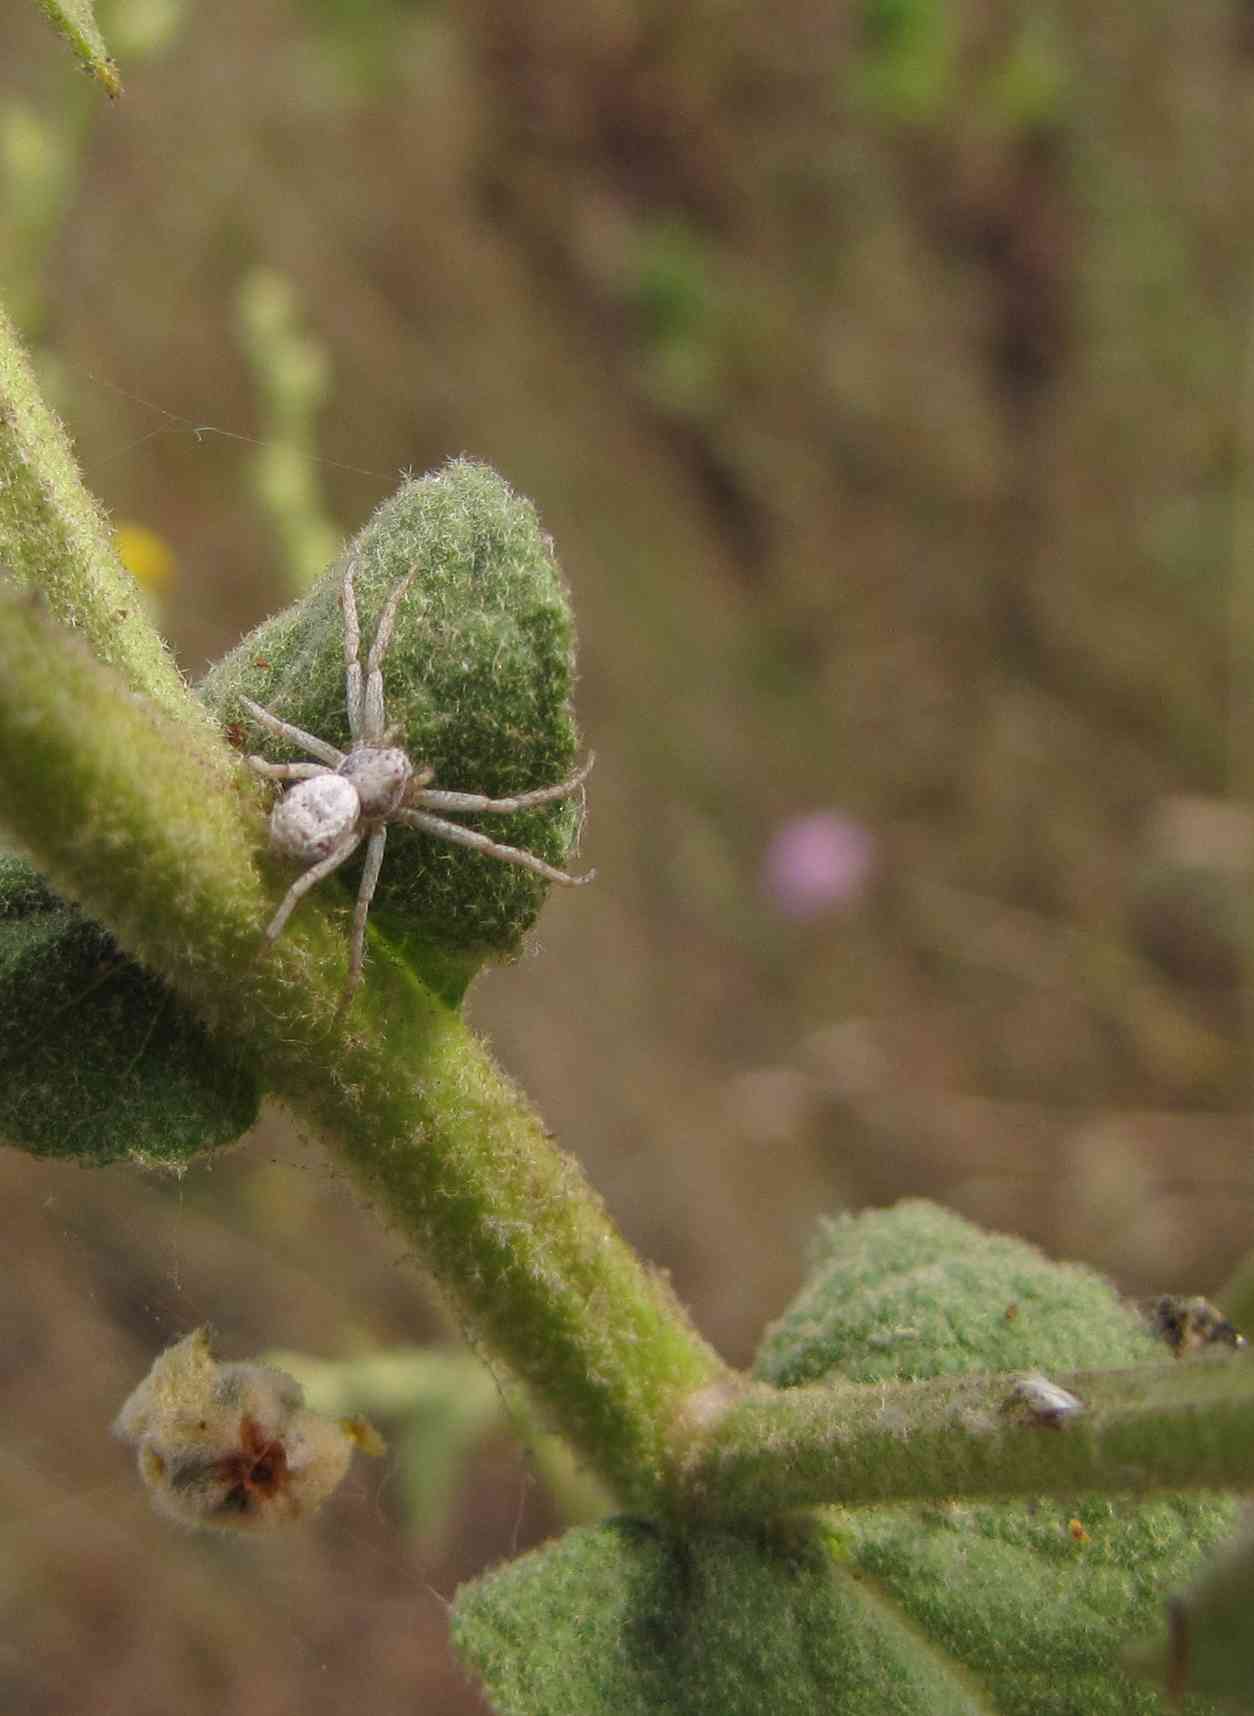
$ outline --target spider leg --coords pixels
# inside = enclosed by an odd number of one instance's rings
[[[493,841],[480,833],[414,808],[396,812],[392,819],[408,827],[424,831],[446,841],[468,847],[503,861],[528,869],[550,881],[568,885],[581,885],[591,881],[596,873],[591,871],[581,876],[574,876],[553,867],[531,853]]]
[[[345,999],[349,999],[362,978],[365,958],[365,933],[368,913],[378,880],[383,859],[387,833],[386,826],[380,826],[370,833],[365,861],[353,917],[349,968]]]
[[[326,742],[280,719],[246,697],[241,697],[240,701],[252,718],[277,737],[283,738],[294,744],[298,745],[311,755],[317,757],[334,770],[345,760],[345,754]]]
[[[368,657],[363,708],[363,731],[361,737],[367,745],[376,746],[383,744],[386,727],[381,667],[386,652],[391,642],[399,604],[415,575],[411,570],[393,589],[383,609]]]
[[[270,779],[284,781],[296,781],[312,779],[330,772],[326,765],[314,763],[273,763],[257,756],[251,756],[246,759],[250,767],[258,774]]]
[[[495,799],[475,794],[424,788],[411,793],[414,804],[434,810],[467,813],[511,813],[563,799],[576,793],[593,766],[596,756],[590,755],[587,762],[565,782],[506,798]]]
[[[360,628],[354,586],[356,559],[350,555],[346,568],[341,594],[341,602],[344,624],[344,644],[346,679],[346,703],[351,738],[355,744],[362,736],[362,671],[360,663]]]
[[[359,829],[347,834],[327,857],[301,873],[292,884],[277,912],[265,932],[266,939],[272,942],[278,938],[296,906],[304,895],[347,860],[357,848],[363,836]]]

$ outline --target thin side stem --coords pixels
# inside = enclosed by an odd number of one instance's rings
[[[972,1375],[920,1383],[881,1385],[837,1384],[780,1390],[758,1387],[731,1405],[689,1451],[683,1496],[693,1512],[718,1518],[754,1517],[818,1503],[858,1506],[963,1497],[1012,1498],[1085,1492],[1142,1493],[1154,1490],[1249,1489],[1254,1483],[1254,1356],[1243,1354],[1150,1364],[1129,1370],[1067,1374],[1049,1378],[1080,1400],[1082,1411],[1058,1424],[1034,1418],[1009,1376]]]

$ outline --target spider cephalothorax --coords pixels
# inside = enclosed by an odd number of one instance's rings
[[[433,812],[507,814],[562,800],[578,791],[591,766],[592,759],[566,781],[503,799],[430,788],[433,770],[416,766],[387,730],[381,666],[391,640],[399,604],[414,574],[399,581],[385,603],[363,672],[360,660],[360,632],[354,588],[355,561],[350,557],[342,586],[347,712],[352,747],[347,753],[279,718],[245,697],[240,700],[251,717],[273,734],[299,746],[319,762],[273,763],[254,755],[247,760],[256,771],[270,779],[295,783],[275,804],[270,821],[271,846],[278,854],[304,866],[265,932],[270,942],[277,938],[300,899],[367,842],[366,858],[354,912],[347,992],[350,996],[363,974],[366,919],[381,869],[388,825],[396,823],[481,852],[567,886],[590,881],[593,875],[573,876],[518,848],[504,845]]]

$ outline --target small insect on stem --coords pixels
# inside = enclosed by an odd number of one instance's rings
[[[291,784],[272,809],[270,841],[274,852],[302,866],[265,933],[269,943],[277,939],[302,897],[349,859],[365,843],[366,857],[354,911],[345,1002],[349,1001],[364,972],[366,920],[382,866],[388,826],[398,824],[471,849],[563,885],[582,885],[595,874],[570,875],[522,849],[503,844],[447,818],[467,814],[510,814],[567,799],[579,791],[594,761],[593,756],[566,781],[503,798],[432,788],[432,768],[414,763],[405,750],[389,742],[381,668],[393,637],[399,606],[413,578],[412,572],[396,584],[385,603],[363,669],[360,630],[354,586],[355,560],[349,557],[341,593],[344,628],[346,702],[351,744],[348,753],[286,722],[245,697],[240,702],[258,725],[318,760],[277,764],[251,755],[249,765],[267,779]]]

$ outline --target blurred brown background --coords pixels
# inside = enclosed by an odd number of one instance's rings
[[[1254,610],[1246,353],[1254,261],[1254,10],[1246,0],[1124,8],[931,0],[532,0],[524,7],[479,0],[117,0],[100,10],[128,88],[112,110],[25,4],[0,19],[0,286],[114,518],[158,533],[177,566],[152,599],[191,676],[288,594],[279,533],[255,489],[256,439],[277,435],[238,309],[259,264],[283,276],[334,377],[305,476],[338,534],[355,529],[398,477],[464,451],[490,461],[536,502],[569,574],[582,634],[580,716],[598,756],[585,849],[599,885],[549,903],[528,959],[479,982],[473,1014],[639,1247],[671,1272],[701,1326],[739,1363],[798,1284],[816,1214],[922,1193],[1108,1271],[1127,1292],[1216,1290],[1250,1241],[1248,905]],[[107,1422],[161,1345],[209,1319],[232,1357],[280,1344],[329,1358],[446,1335],[414,1264],[354,1201],[328,1161],[273,1112],[245,1144],[172,1182],[129,1170],[90,1174],[0,1151],[6,1285],[0,1288],[0,1706],[12,1713],[460,1713],[482,1708],[445,1654],[443,1602],[459,1580],[557,1527],[525,1452],[504,1431],[482,1446],[442,1548],[416,1538],[390,1467],[366,1466],[313,1526],[273,1546],[185,1536],[152,1517]]]

